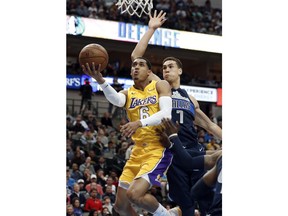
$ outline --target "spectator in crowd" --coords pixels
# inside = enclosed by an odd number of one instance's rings
[[[112,194],[116,195],[116,191],[117,189],[115,185],[113,184],[113,180],[111,176],[108,176],[105,187],[105,192],[106,194],[106,190],[108,186],[110,186],[112,191]]]
[[[78,197],[74,197],[72,200],[71,204],[73,205],[74,211],[75,216],[83,216],[83,212],[81,207],[80,206],[80,201]]]
[[[90,191],[90,198],[87,199],[85,205],[84,210],[89,212],[89,211],[93,210],[97,210],[98,212],[98,210],[102,211],[102,203],[100,199],[97,199],[97,190],[96,188],[92,188]]]
[[[109,133],[108,140],[111,141],[112,141],[116,144],[120,141],[118,139],[118,135],[116,131],[117,130],[111,130]]]
[[[92,4],[92,3],[96,1],[94,0],[83,0],[86,7],[87,5],[88,9]]]
[[[92,149],[93,149],[96,155],[97,156],[101,156],[102,154],[103,148],[104,150],[104,145],[101,140],[101,137],[99,136],[96,137],[96,142]]]
[[[72,121],[70,117],[66,117],[66,130],[70,131],[71,130],[73,125],[72,122]]]
[[[117,186],[116,187],[117,189],[119,181],[118,175],[116,171],[117,170],[111,170],[110,173],[111,178],[112,176],[113,181],[113,185]]]
[[[78,119],[79,120],[81,125],[86,129],[89,129],[88,125],[81,115],[79,115],[81,114],[77,115],[75,121],[76,119],[76,121],[73,122],[73,126],[75,123],[76,122],[77,122]]]
[[[90,180],[91,182],[85,186],[85,188],[89,193],[92,188],[96,188],[99,195],[102,196],[104,194],[102,186],[99,184],[97,184],[97,176],[94,174],[92,174]]]
[[[93,165],[91,163],[91,158],[88,156],[85,161],[85,163],[81,164],[79,170],[80,168],[80,170],[83,174],[85,169],[89,169],[91,174],[95,174],[95,171]]]
[[[73,188],[73,192],[70,196],[70,200],[73,201],[73,199],[77,197],[79,199],[80,205],[79,204],[80,208],[83,208],[85,204],[86,200],[85,196],[81,193],[80,192],[80,187],[78,183],[75,183]],[[73,204],[73,203],[74,202],[70,203]]]
[[[94,126],[93,127],[92,123],[89,123],[88,126],[92,135],[95,137],[97,137],[98,133]]]
[[[91,104],[92,96],[94,95],[92,86],[91,86],[88,78],[86,78],[83,85],[81,85],[79,94],[81,95],[81,100],[80,111],[79,113],[83,115],[86,108],[89,110],[91,110]],[[80,4],[80,8],[84,7],[88,8],[85,6],[83,6],[83,2],[82,0]],[[87,13],[89,13],[88,10],[87,8]]]
[[[79,16],[87,17],[89,16],[89,12],[87,7],[84,3],[84,1],[80,1],[80,4],[77,6],[76,11]]]
[[[86,184],[85,186],[90,183],[91,179],[90,181],[91,175],[91,173],[89,168],[85,168],[83,176],[83,178]]]
[[[89,18],[96,19],[100,18],[97,16],[97,12],[95,11],[91,11],[90,16],[89,14]]]
[[[121,147],[118,151],[118,154],[117,155],[122,158],[125,159],[126,157],[126,152],[128,148],[128,144],[129,145],[127,141],[123,141],[122,143],[121,141]]]
[[[66,216],[76,216],[74,213],[74,209],[72,204],[69,204],[67,205]]]
[[[72,169],[71,178],[72,178],[76,181],[79,181],[77,180],[83,178],[83,174],[79,171],[77,163],[73,163],[72,165]]]
[[[67,163],[66,165],[70,167],[72,163],[72,159],[74,158],[74,152],[72,148],[72,143],[71,139],[67,139],[66,142],[66,155]]]
[[[113,141],[109,141],[108,144],[107,148],[104,148],[103,153],[105,158],[108,159],[113,160],[114,156],[116,153],[116,147]]]
[[[102,127],[100,128],[99,126],[98,131],[97,140],[98,138],[103,145],[105,149],[106,148],[108,147],[108,141],[109,141],[107,136],[106,135],[104,129],[106,128]]]
[[[90,14],[94,11],[96,14],[98,12],[97,5],[96,7],[96,2],[94,1],[92,1],[90,6],[88,8],[88,12],[89,10]]]
[[[88,126],[91,125],[95,128],[93,129],[97,128],[97,123],[96,125],[97,120],[93,114],[91,113],[90,112],[87,116],[86,123]]]
[[[109,127],[113,127],[112,119],[110,113],[108,112],[104,112],[103,116],[101,118],[101,124],[107,127],[107,128]]]
[[[96,171],[95,166],[97,164],[98,158],[96,155],[94,150],[92,148],[90,151],[89,149],[88,155],[91,159],[91,163],[93,166],[95,171]]]
[[[105,186],[107,182],[106,183],[106,178],[103,170],[102,169],[98,169],[96,172],[97,180],[96,179],[97,184],[101,185],[103,189],[104,187],[105,189]]]
[[[156,9],[159,11],[163,10],[165,12],[169,12],[170,4],[169,5],[169,0],[160,0],[158,4],[156,4]]]
[[[77,182],[79,186],[79,189],[80,193],[85,195],[87,192],[84,186],[85,183],[83,179],[79,179]]]
[[[113,195],[112,187],[111,186],[107,186],[106,189],[106,191],[103,195],[103,197],[108,196],[110,199],[112,204],[114,204],[116,200],[116,197],[114,193]]]
[[[74,155],[74,156],[71,162],[72,164],[76,163],[78,166],[79,167],[85,162],[85,158],[84,153],[81,152],[80,147],[76,148]]]
[[[108,211],[111,215],[113,209],[113,205],[112,204],[109,196],[104,196],[103,201],[103,209],[102,214],[103,216],[103,212],[106,207]],[[107,212],[106,213],[107,215]]]
[[[86,128],[82,125],[84,124],[81,124],[81,117],[77,117],[75,122],[74,122],[72,127],[71,129],[72,135],[75,135],[80,134],[81,137],[82,133],[84,133],[85,129]],[[73,139],[77,139],[77,137],[73,136],[72,137]]]
[[[105,175],[108,174],[109,170],[107,165],[106,160],[104,157],[105,156],[101,156],[98,158],[98,162],[95,166],[95,170],[99,170],[99,169],[103,170]]]
[[[69,197],[70,195],[71,194],[73,190],[74,184],[76,181],[72,178],[70,176],[70,171],[68,166],[66,169],[66,187],[68,191]]]
[[[84,133],[81,135],[80,140],[86,152],[89,152],[93,147],[96,142],[96,139],[91,132],[89,128],[87,129],[86,129]]]
[[[100,216],[100,213],[99,215],[97,210],[92,210],[90,211],[88,216]],[[101,216],[102,216],[102,215],[101,214]]]
[[[71,192],[68,188],[66,184],[66,205],[70,204],[70,196]]]

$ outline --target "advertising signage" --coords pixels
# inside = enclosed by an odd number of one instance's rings
[[[217,106],[222,106],[222,88],[218,88],[217,91]]]
[[[66,15],[66,34],[76,35],[80,35],[90,37],[109,39],[118,41],[122,41],[138,43],[138,42],[147,30],[149,26],[145,25],[112,21],[87,18],[75,16]],[[202,51],[207,52],[222,53],[222,36],[213,35],[190,32],[164,28],[158,28],[153,35],[148,44],[154,45],[177,48]]]
[[[200,101],[211,102],[217,102],[217,90],[216,88],[212,88],[193,86],[181,85],[180,87],[186,90],[188,94],[190,94],[196,98],[196,100]],[[81,85],[83,85],[86,78],[88,78],[91,86],[92,86],[93,92],[100,91],[102,91],[99,85],[94,78],[92,78],[86,75],[75,75],[67,74],[66,81],[66,88],[68,89],[72,89],[79,90]],[[123,85],[123,89],[127,89],[134,84],[133,79],[122,78],[118,78],[118,82]],[[113,77],[104,77],[104,78],[110,85],[113,84]]]

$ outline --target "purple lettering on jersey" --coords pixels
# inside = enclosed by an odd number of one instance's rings
[[[156,95],[152,96],[151,96],[144,99],[135,98],[131,98],[131,102],[129,108],[129,109],[134,108],[137,106],[142,106],[150,104],[156,104],[157,100]]]

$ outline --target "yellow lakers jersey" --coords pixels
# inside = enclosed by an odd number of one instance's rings
[[[153,80],[145,87],[144,91],[135,88],[132,85],[128,90],[127,98],[125,108],[126,106],[127,116],[130,122],[135,121],[143,119],[148,117],[152,115],[160,110],[159,105],[159,98],[158,93],[156,89],[156,82],[157,81]],[[139,144],[147,143],[151,144],[155,142],[159,143],[159,138],[156,134],[155,130],[157,126],[148,126],[144,127],[138,128],[136,132],[131,136],[136,145]]]

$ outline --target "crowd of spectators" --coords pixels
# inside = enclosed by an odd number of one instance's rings
[[[112,214],[112,208],[115,202],[116,194],[118,186],[118,180],[126,161],[129,157],[134,144],[130,138],[121,135],[119,127],[127,122],[125,118],[117,122],[111,119],[108,113],[104,113],[102,118],[96,118],[89,110],[82,115],[73,116],[67,113],[66,130],[66,162],[67,166],[66,173],[66,193],[67,215],[83,216],[84,212],[87,215],[107,216]],[[161,203],[168,209],[175,206],[175,203],[168,199],[169,187],[167,180],[164,175],[161,180],[161,187],[152,187],[150,193]],[[208,150],[221,148],[221,141],[214,139],[211,135],[201,128],[198,128],[199,141]],[[222,118],[216,118],[210,113],[210,118],[221,127]],[[142,209],[138,209],[139,215],[147,215],[147,212],[142,212]]]
[[[210,0],[205,1],[204,5],[197,5],[191,0],[153,0],[153,8],[159,11],[162,10],[166,12],[167,21],[163,25],[164,28],[174,29],[207,34],[216,35],[222,35],[222,9],[216,8],[212,8]],[[142,15],[140,18],[135,15],[131,16],[127,13],[121,14],[119,8],[115,5],[115,1],[107,0],[67,0],[67,14],[98,19],[117,21],[147,25],[150,17]]]

